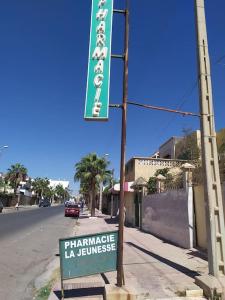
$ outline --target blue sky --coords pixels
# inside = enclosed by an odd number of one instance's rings
[[[79,184],[73,185],[74,164],[83,156],[93,151],[100,155],[109,154],[110,168],[115,168],[116,178],[119,175],[121,116],[119,109],[110,109],[109,122],[88,122],[83,120],[85,99],[88,58],[91,0],[1,0],[0,23],[0,90],[1,108],[0,112],[1,124],[0,130],[1,134],[0,145],[6,145],[10,147],[1,152],[0,161],[0,171],[5,171],[10,165],[18,162],[24,164],[32,177],[44,177],[70,180],[72,188],[77,189]],[[181,106],[182,110],[198,112],[198,90],[196,84],[197,77],[194,8],[194,1],[180,0],[131,0],[129,60],[129,99],[137,102],[174,108]],[[149,156],[170,136],[182,135],[182,128],[199,129],[199,119],[187,117],[175,116],[168,113],[145,110],[134,107],[128,107],[127,132],[127,160],[133,156]],[[225,126],[224,114],[225,108],[225,59],[218,63],[218,59],[225,54],[225,4],[224,0],[211,1],[205,0],[206,9],[209,45],[212,71],[214,103],[217,130]],[[111,66],[111,80],[110,103],[120,103],[122,96],[122,62],[114,59]],[[113,29],[112,52],[119,55],[123,50],[123,16],[114,14]],[[124,0],[115,0],[114,8],[123,8]]]

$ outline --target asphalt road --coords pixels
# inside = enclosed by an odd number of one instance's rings
[[[36,208],[32,210],[22,211],[5,214],[0,214],[0,299],[13,300],[31,300],[33,292],[34,280],[45,271],[46,267],[55,257],[58,252],[58,239],[64,237],[71,235],[75,224],[75,219],[64,217],[64,206],[52,206],[54,207]]]

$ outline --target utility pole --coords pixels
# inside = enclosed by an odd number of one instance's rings
[[[127,113],[127,109],[128,87],[128,55],[129,33],[129,0],[126,0],[126,8],[124,12],[125,18],[125,27],[124,50],[124,60],[123,83],[123,101],[121,106],[122,110],[122,121],[121,144],[121,150],[120,173],[120,190],[119,213],[119,221],[118,244],[118,250],[117,271],[117,284],[120,288],[124,284],[125,284],[124,280],[123,263],[123,252],[124,230],[124,194],[125,172],[125,165],[126,143],[126,133]]]
[[[210,68],[210,63],[208,49],[207,34],[205,14],[204,0],[195,0],[196,12],[197,47],[198,53],[198,66],[199,70],[198,74],[199,84],[199,97],[201,120],[201,134],[202,156],[202,161],[204,173],[204,190],[206,210],[206,220],[208,243],[208,254],[209,274],[221,280],[221,275],[225,275],[225,242],[224,219],[221,186],[219,174],[218,155],[217,151],[216,136],[214,121],[214,117]]]

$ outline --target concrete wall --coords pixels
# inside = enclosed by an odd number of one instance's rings
[[[142,222],[142,229],[145,231],[156,235],[175,244],[185,248],[189,248],[193,247],[193,198],[192,187],[188,191],[182,190],[178,190],[168,191],[164,193],[150,195],[143,197],[142,214],[143,217]]]

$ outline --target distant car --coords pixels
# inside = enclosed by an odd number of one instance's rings
[[[51,206],[51,202],[47,199],[42,199],[39,204],[39,207],[50,207]]]
[[[70,204],[70,200],[66,200],[64,203],[65,207],[66,207]]]
[[[76,217],[78,218],[80,214],[80,209],[78,205],[79,204],[68,204],[65,208],[65,217]]]
[[[2,201],[0,199],[0,213],[2,213],[4,205],[3,207],[3,205]]]

